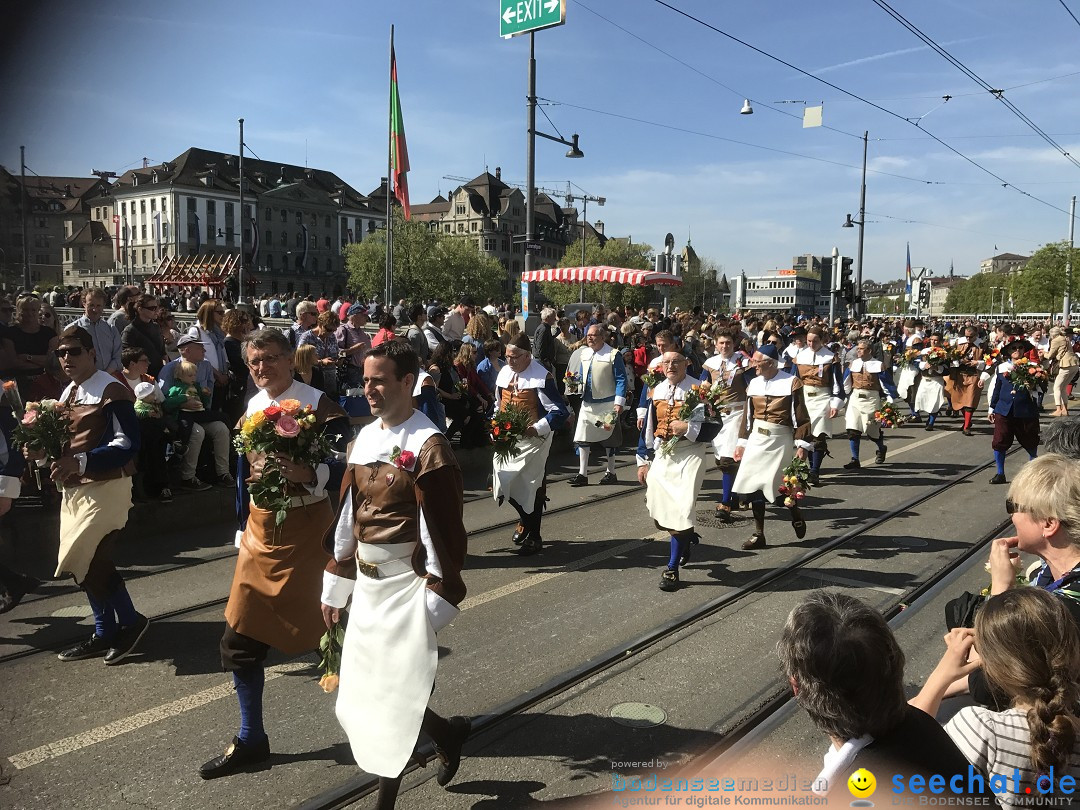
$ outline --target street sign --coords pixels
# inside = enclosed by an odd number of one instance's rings
[[[529,242],[525,242],[525,250],[530,253],[538,253],[542,251],[543,247],[541,243]]]
[[[507,38],[554,26],[565,24],[565,0],[500,0],[500,37]]]

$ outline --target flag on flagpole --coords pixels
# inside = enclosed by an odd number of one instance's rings
[[[907,245],[906,272],[905,276],[906,284],[906,294],[910,297],[912,290],[911,278],[912,272],[911,272],[910,249],[910,242]]]
[[[399,92],[394,45],[391,39],[391,111],[390,132],[393,193],[401,205],[406,220],[410,219],[410,207],[406,173],[410,170]]]
[[[252,235],[251,244],[250,262],[252,265],[256,265],[260,247],[258,227],[256,219],[252,216],[251,221],[251,231]]]
[[[115,258],[116,262],[120,262],[121,258],[120,233],[120,215],[114,215],[113,219],[116,249],[115,250]]]
[[[154,216],[155,227],[156,253],[158,259],[162,258],[162,242],[161,219],[161,213],[157,212]]]

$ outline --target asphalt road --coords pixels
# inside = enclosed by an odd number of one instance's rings
[[[498,508],[478,487],[465,512],[471,540],[465,577],[470,593],[457,620],[440,634],[440,668],[431,705],[444,714],[482,715],[606,651],[750,582],[828,540],[991,458],[988,435],[900,428],[890,436],[890,460],[855,472],[840,471],[847,442],[835,441],[824,484],[807,498],[809,533],[799,542],[779,511],[768,518],[769,549],[755,553],[738,549],[751,530],[745,518],[723,527],[711,518],[719,477],[710,473],[699,502],[702,540],[676,594],[656,588],[668,549],[648,517],[630,465],[621,469],[616,487],[552,487],[542,555],[518,558],[509,541],[512,510]],[[31,653],[0,664],[4,686],[0,707],[0,807],[290,808],[359,774],[333,712],[333,698],[318,690],[314,655],[271,659],[266,690],[266,722],[275,757],[260,771],[205,783],[195,774],[199,764],[220,752],[239,725],[231,680],[219,671],[217,644],[224,623],[220,604],[153,623],[139,653],[110,669],[97,660],[61,664],[52,654],[32,652],[90,632],[84,597],[57,584],[0,619],[0,655]],[[616,763],[661,758],[669,768],[684,765],[715,743],[782,686],[772,649],[780,626],[792,606],[813,587],[832,587],[858,594],[879,606],[895,603],[1005,518],[1002,488],[988,486],[989,470],[967,480],[642,653],[470,741],[461,773],[448,792],[430,780],[431,769],[408,776],[398,807],[518,807],[540,802],[558,804],[609,788]],[[226,596],[232,572],[231,527],[222,519],[192,531],[154,525],[152,513],[139,518],[154,552],[129,587],[140,610],[154,616],[212,602]],[[620,725],[610,714],[621,703],[644,703],[663,711],[663,722],[647,730]]]

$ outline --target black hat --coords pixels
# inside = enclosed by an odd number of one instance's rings
[[[1035,347],[1027,340],[1023,338],[1019,338],[1012,341],[1007,344],[1002,348],[1001,353],[1007,357],[1011,356],[1012,353],[1018,349],[1026,353],[1030,351]]]

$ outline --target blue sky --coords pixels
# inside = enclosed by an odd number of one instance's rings
[[[607,233],[659,245],[668,231],[731,274],[787,267],[796,253],[855,255],[858,229],[840,229],[846,213],[858,214],[863,130],[870,132],[864,277],[889,280],[903,273],[905,244],[910,241],[913,265],[967,274],[994,252],[1030,253],[1041,244],[1067,238],[1069,198],[1080,189],[1080,171],[992,97],[869,0],[720,2],[716,0],[667,0],[671,5],[897,115],[899,119],[757,53],[651,0],[567,0],[567,24],[537,33],[538,96],[549,101],[537,121],[544,132],[579,133],[584,160],[566,160],[558,143],[537,142],[537,184],[607,197],[606,207],[589,206],[589,219],[603,218]],[[192,145],[235,153],[241,115],[248,145],[260,158],[333,170],[363,192],[374,188],[386,171],[388,34],[394,24],[414,202],[425,202],[458,184],[445,175],[471,177],[500,165],[504,179],[524,182],[528,37],[498,38],[498,0],[398,0],[394,2],[115,2],[94,4],[58,0],[35,4],[20,26],[4,25],[0,47],[0,163],[17,171],[20,145],[27,145],[27,165],[40,174],[79,175],[171,159]],[[1076,93],[1080,87],[1080,27],[1057,0],[911,0],[893,7],[1008,99],[1066,150],[1080,155]],[[802,102],[824,105],[825,128],[801,128]],[[1012,189],[931,139],[928,131],[1027,195]],[[754,115],[738,115],[744,96],[752,100]],[[1064,0],[1079,18],[1080,0]],[[923,131],[901,118],[920,119]]]

